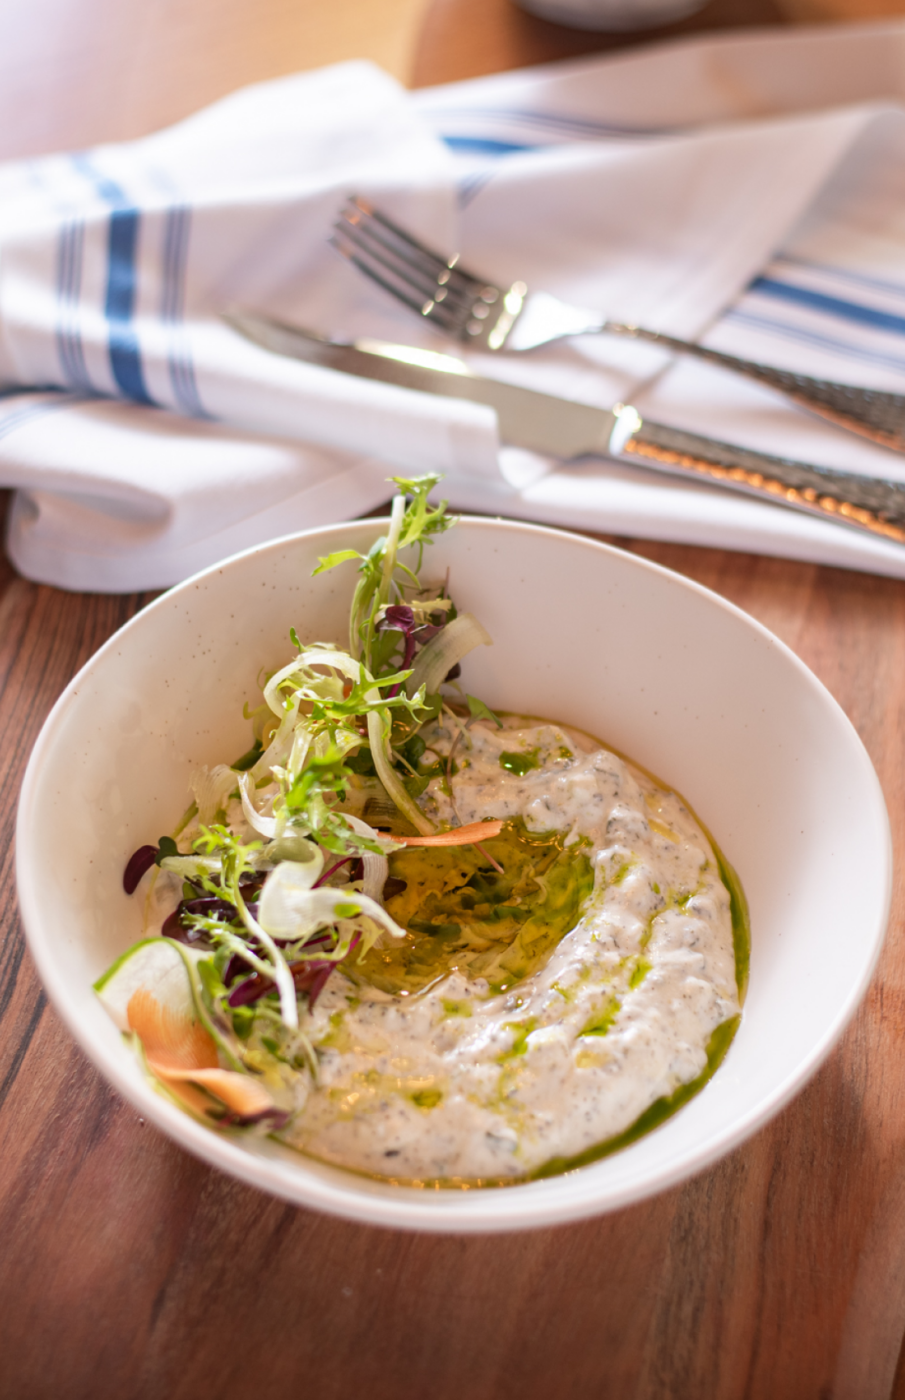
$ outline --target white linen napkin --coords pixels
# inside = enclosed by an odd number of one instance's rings
[[[665,45],[613,59],[583,60],[458,84],[415,95],[420,110],[455,153],[459,167],[463,262],[542,287],[625,319],[701,340],[717,349],[816,375],[905,393],[905,216],[900,173],[905,166],[905,24],[895,23],[750,33]],[[649,417],[784,456],[905,481],[903,458],[834,429],[788,405],[780,396],[733,375],[602,336],[536,352],[516,369],[520,379],[593,401],[631,397]],[[585,522],[620,533],[745,549],[903,576],[902,549],[789,512],[696,485],[661,481],[627,467],[584,463],[544,475],[519,492],[518,514],[562,524]],[[664,138],[679,142],[693,128],[698,142],[732,132],[753,144],[746,165],[755,199],[733,232],[739,210],[713,198],[714,224],[663,256],[651,247],[665,216],[681,236],[682,200],[659,200],[654,182],[646,188],[647,204],[629,184],[624,197],[635,217],[636,238],[617,249],[596,209],[531,202],[531,163],[590,149],[650,155]],[[720,238],[737,251],[762,228],[764,202],[781,201],[797,153],[808,194],[806,213],[790,222],[756,275],[731,295],[721,277]],[[775,114],[808,112],[827,141],[855,133],[830,174],[816,189],[802,128]],[[495,232],[503,218],[521,225],[518,265]],[[692,160],[681,174],[695,208],[702,202],[702,168]],[[771,172],[764,134],[767,130],[791,146]],[[568,228],[567,254],[549,251],[557,224]],[[620,192],[611,172],[595,191]],[[752,115],[768,118],[767,125],[728,121]],[[472,490],[458,501],[477,509],[480,500]],[[727,189],[737,188],[729,159]],[[513,362],[495,368],[512,378]]]
[[[8,527],[8,550],[22,573],[62,586],[111,590],[163,586],[249,543],[318,521],[356,513],[386,498],[389,470],[498,474],[494,415],[480,406],[451,401],[440,415],[426,398],[266,354],[227,329],[218,313],[236,302],[317,326],[343,317],[369,301],[326,240],[337,206],[348,190],[362,188],[429,238],[447,239],[455,216],[450,156],[419,119],[399,86],[370,64],[351,64],[246,89],[168,131],[135,143],[0,167],[0,384],[0,483],[18,487]]]
[[[444,470],[452,504],[610,531],[751,549],[905,575],[905,550],[770,506],[601,461],[561,465],[497,446],[494,414],[478,405],[416,394],[272,356],[242,341],[218,317],[236,304],[342,336],[368,334],[435,345],[432,331],[374,289],[326,245],[332,218],[346,194],[360,191],[428,240],[502,281],[516,278],[623,317],[811,371],[905,390],[905,361],[886,283],[905,289],[896,169],[902,169],[905,25],[714,39],[514,74],[408,95],[370,65],[350,64],[245,90],[170,130],[136,143],[0,167],[0,483],[17,487],[7,545],[22,573],[68,587],[116,590],[164,586],[233,551],[278,534],[365,511],[386,498],[389,474]],[[484,371],[602,405],[630,395],[649,416],[803,459],[905,478],[901,459],[808,419],[766,391],[688,362],[670,368],[660,352],[601,337],[546,348],[527,357],[483,357]]]

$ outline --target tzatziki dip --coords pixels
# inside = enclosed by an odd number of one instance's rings
[[[597,740],[556,721],[500,714],[466,689],[461,665],[474,648],[493,643],[477,616],[457,610],[448,580],[421,584],[424,548],[454,521],[428,499],[435,477],[398,483],[387,530],[366,555],[347,549],[320,560],[316,575],[356,563],[348,642],[290,639],[295,653],[262,676],[261,695],[249,699],[250,747],[241,757],[193,772],[189,807],[170,833],[132,853],[122,885],[144,901],[144,935],[94,984],[98,995],[131,1045],[154,1088],[215,1132],[271,1135],[310,1157],[393,1182],[452,1187],[503,1185],[577,1167],[625,1145],[678,1109],[716,1071],[738,1025],[747,972],[748,942],[745,899],[730,868],[682,797]]]
[[[442,1182],[500,1181],[530,1175],[556,1161],[576,1159],[625,1133],[655,1104],[707,1074],[710,1044],[719,1028],[733,1029],[740,1010],[730,897],[709,840],[682,799],[621,758],[565,728],[506,717],[502,730],[484,721],[469,728],[466,759],[449,783],[434,778],[422,799],[427,810],[446,821],[456,813],[463,824],[498,816],[521,822],[527,833],[557,835],[555,860],[534,888],[518,894],[469,847],[452,851],[441,876],[443,891],[414,936],[410,962],[424,965],[423,990],[415,976],[382,977],[379,946],[348,976],[334,976],[316,1005],[308,1030],[319,1059],[318,1081],[287,1139],[317,1157],[396,1180]],[[578,918],[532,973],[519,979],[532,948],[505,942],[535,911],[544,918],[543,886],[559,861],[586,891]],[[445,757],[455,734],[448,722],[424,735],[432,752]],[[403,874],[416,852],[391,858],[390,871]],[[406,891],[386,900],[389,913],[402,914]],[[538,867],[551,847],[539,841],[534,848]],[[440,960],[429,944],[443,943]]]

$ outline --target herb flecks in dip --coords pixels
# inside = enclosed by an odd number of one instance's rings
[[[733,1037],[747,962],[744,901],[701,827],[679,796],[585,736],[553,723],[499,716],[457,684],[463,659],[492,640],[477,617],[458,610],[446,578],[425,585],[419,576],[425,547],[454,522],[427,501],[434,478],[399,483],[386,532],[365,555],[344,549],[320,561],[316,574],[357,565],[348,638],[345,642],[291,639],[296,655],[277,659],[249,713],[253,742],[241,758],[191,775],[192,804],[172,833],[134,852],[122,876],[127,895],[142,885],[147,931],[94,985],[156,1088],[209,1127],[240,1133],[269,1132],[314,1157],[390,1180],[446,1185],[504,1184],[580,1165],[655,1126],[703,1084]]]
[[[511,1180],[536,1173],[553,1159],[573,1159],[627,1131],[654,1104],[705,1074],[710,1037],[740,1013],[729,897],[710,843],[684,802],[623,760],[554,725],[524,727],[510,717],[502,730],[476,723],[452,781],[434,779],[421,799],[425,809],[443,818],[454,806],[463,823],[498,815],[514,823],[510,849],[502,836],[485,844],[488,853],[513,860],[502,879],[475,850],[447,853],[433,880],[420,874],[413,851],[393,859],[396,869],[443,890],[435,904],[422,899],[417,942],[385,953],[375,947],[350,979],[333,978],[314,1011],[310,1032],[320,1062],[319,1082],[290,1132],[290,1141],[318,1157],[397,1180],[463,1182]],[[583,914],[551,943],[539,922],[537,963],[518,977],[531,950],[530,925],[538,891],[523,871],[533,832],[537,834],[535,868],[554,905],[585,891]],[[523,876],[511,906],[473,898],[506,883],[513,865]],[[533,752],[537,763],[520,774],[500,765],[501,753]],[[448,753],[450,728],[436,725],[426,738],[437,755]],[[507,978],[507,958],[515,948],[520,956],[507,991],[495,991]],[[386,902],[389,911],[408,911],[407,889]],[[555,887],[558,860],[571,874],[558,894]]]

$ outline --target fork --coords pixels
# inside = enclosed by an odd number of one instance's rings
[[[419,241],[360,197],[350,197],[335,222],[331,244],[372,281],[449,336],[482,351],[527,351],[565,337],[593,333],[608,333],[656,344],[666,350],[691,356],[766,384],[815,414],[876,443],[900,452],[905,451],[905,396],[807,376],[738,357],[639,326],[613,321],[595,312],[570,305],[543,291],[530,293],[524,281],[516,281],[507,289],[481,278],[461,266],[457,255],[447,259]]]

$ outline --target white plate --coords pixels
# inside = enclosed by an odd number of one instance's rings
[[[722,1067],[702,1093],[665,1124],[621,1153],[567,1175],[504,1189],[424,1192],[369,1180],[314,1162],[267,1140],[245,1142],[202,1127],[152,1091],[91,989],[92,981],[141,934],[141,899],[122,893],[121,873],[132,850],[170,830],[186,805],[191,770],[244,752],[250,736],[242,705],[256,696],[256,676],[291,656],[290,625],[305,639],[344,641],[354,566],[311,579],[317,557],[340,547],[368,548],[383,526],[373,520],[317,530],[249,551],[193,578],[152,604],[106,644],[63,693],[39,737],[25,776],[17,827],[19,896],[30,947],[51,1000],[88,1056],[140,1113],[197,1156],[250,1183],[297,1203],[372,1223],[430,1230],[472,1231],[548,1225],[619,1207],[679,1182],[738,1144],[785,1104],[815,1070],[844,1029],[869,981],[887,924],[891,877],[891,837],[879,783],[859,738],[836,702],[792,652],[748,616],[696,585],[633,556],[569,534],[506,521],[465,520],[432,546],[427,576],[449,574],[457,605],[477,613],[496,641],[466,658],[467,688],[498,708],[553,717],[600,736],[679,789],[692,804],[739,873],[751,904],[752,942],[750,987],[741,1028]]]

